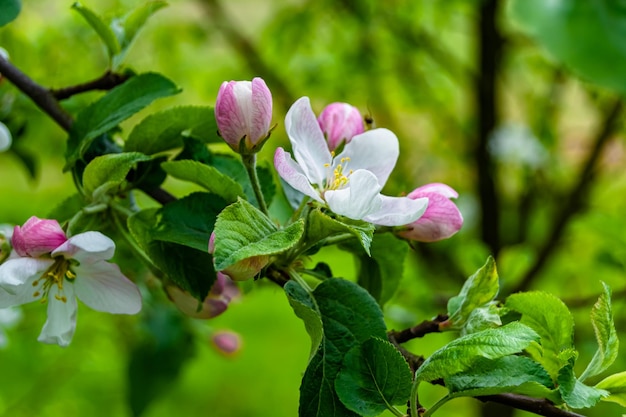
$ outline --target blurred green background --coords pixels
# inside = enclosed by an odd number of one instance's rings
[[[127,129],[153,111],[182,104],[213,105],[221,82],[263,76],[274,95],[276,130],[260,157],[270,159],[276,146],[287,145],[282,119],[291,102],[308,94],[317,113],[329,102],[346,100],[373,118],[375,125],[393,130],[401,140],[401,155],[385,194],[408,193],[418,185],[444,181],[461,193],[457,202],[466,220],[463,229],[453,239],[433,244],[416,244],[409,257],[400,290],[385,310],[390,328],[401,329],[445,311],[445,303],[492,252],[497,258],[503,297],[512,291],[534,289],[550,291],[563,299],[577,316],[576,341],[582,368],[596,351],[588,313],[605,280],[614,290],[614,311],[618,332],[625,330],[626,191],[624,136],[621,126],[621,101],[615,93],[579,79],[518,28],[509,17],[507,1],[483,0],[358,1],[344,0],[174,0],[150,20],[129,52],[126,63],[137,72],[157,71],[181,86],[182,94],[159,101],[122,125]],[[294,316],[281,289],[264,282],[244,285],[244,296],[223,315],[210,321],[189,321],[168,304],[157,285],[145,284],[146,307],[140,317],[115,317],[80,307],[77,331],[71,346],[67,350],[35,342],[46,315],[40,305],[24,305],[21,321],[6,330],[9,344],[0,351],[0,415],[15,417],[46,416],[129,416],[131,386],[144,416],[297,416],[299,383],[307,362],[310,342],[301,322]],[[17,133],[12,150],[0,155],[0,223],[20,224],[33,215],[43,217],[74,191],[71,177],[62,173],[65,133],[5,81],[0,86],[0,118],[9,118],[12,130]],[[0,30],[0,45],[10,53],[11,61],[42,85],[57,88],[96,78],[106,70],[107,62],[103,46],[91,28],[70,8],[72,1],[25,0],[19,18]],[[454,400],[437,413],[446,416],[522,416],[526,413],[481,406],[477,400]],[[236,356],[224,357],[209,344],[210,333],[228,328],[242,335],[243,346]],[[328,262],[337,276],[352,277],[355,268],[342,252],[323,251],[313,259]],[[140,2],[107,0],[84,3],[106,17],[120,15]],[[428,355],[451,338],[436,334],[407,344],[414,353]],[[75,113],[101,93],[89,93],[66,100],[63,106]],[[616,405],[602,404],[585,414],[593,416],[618,415],[624,411]],[[445,390],[425,387],[424,404],[431,405]],[[128,380],[130,358],[144,374],[144,378]],[[626,370],[624,347],[612,371]],[[169,190],[180,197],[189,191],[170,183]],[[121,247],[118,262],[132,265]]]

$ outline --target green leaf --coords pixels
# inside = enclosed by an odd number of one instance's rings
[[[293,281],[289,281],[284,288],[286,294],[289,302],[296,315],[304,322],[306,330],[311,339],[311,347],[309,361],[315,355],[322,341],[323,335],[323,326],[321,317],[314,300],[310,294],[302,287]]]
[[[607,391],[610,396],[602,398],[603,400],[617,403],[626,408],[626,372],[622,372],[620,373],[614,374],[607,377],[598,383],[595,387]]]
[[[503,324],[500,316],[500,308],[497,301],[492,301],[486,305],[475,309],[471,312],[461,331],[461,335],[463,335],[480,331],[490,328],[500,327]]]
[[[564,367],[560,369],[557,379],[559,390],[563,399],[567,405],[573,408],[587,408],[595,406],[602,398],[608,396],[609,392],[596,387],[591,387],[584,384],[575,377],[573,369],[575,359],[574,355]]]
[[[143,154],[134,152],[130,153],[126,153],[102,155],[93,159],[86,167],[83,174],[83,184],[85,191],[88,195],[92,195],[97,189],[103,186],[108,189],[114,186],[120,185],[126,178],[131,169],[136,166],[138,162],[151,159]]]
[[[604,371],[614,362],[617,357],[619,348],[619,342],[614,323],[611,304],[611,290],[609,286],[603,282],[604,291],[592,308],[591,317],[598,345],[598,349],[591,361],[579,379],[582,381],[589,377],[594,376]]]
[[[347,409],[339,399],[335,391],[335,381],[345,355],[351,348],[360,344],[372,337],[384,339],[387,334],[381,310],[374,299],[363,289],[353,282],[340,279],[328,279],[319,284],[310,295],[308,301],[302,300],[302,292],[292,289],[299,284],[291,281],[286,284],[285,289],[289,294],[299,294],[298,299],[301,304],[305,304],[322,319],[323,337],[316,353],[309,363],[301,384],[299,413],[299,417],[356,417],[355,413]]]
[[[494,259],[490,256],[484,265],[465,282],[458,296],[451,298],[448,303],[448,310],[449,318],[447,321],[448,325],[442,326],[442,328],[459,329],[464,326],[473,311],[477,308],[484,306],[495,298],[499,289],[498,276]]]
[[[128,391],[130,407],[134,416],[140,416],[150,404],[168,391],[179,376],[184,364],[192,358],[195,352],[194,337],[183,316],[169,305],[159,305],[158,307],[141,313],[143,320],[141,330],[132,340],[137,340],[131,348],[128,367]]]
[[[157,99],[175,94],[180,91],[170,80],[156,73],[146,73],[131,78],[127,81],[111,90],[104,96],[81,111],[78,116],[70,131],[66,153],[66,161],[65,170],[72,168],[78,159],[82,157],[92,141],[100,135],[110,130]]]
[[[626,45],[623,41],[626,37],[626,9],[621,2],[611,1],[566,0],[514,0],[511,4],[510,13],[513,19],[521,25],[525,31],[537,40],[551,55],[571,69],[580,77],[609,88],[626,93],[626,84],[622,75],[626,72]]]
[[[215,266],[217,270],[222,270],[240,261],[254,256],[278,254],[291,248],[297,243],[304,233],[304,223],[302,219],[281,230],[265,215],[245,200],[240,199],[226,208],[218,216],[215,227]]]
[[[197,192],[170,203],[158,209],[154,226],[151,231],[152,239],[175,243],[193,248],[202,251],[208,251],[208,244],[217,216],[229,204],[219,196],[202,192]]]
[[[55,219],[61,223],[70,219],[79,211],[84,207],[87,203],[81,193],[75,193],[61,202],[60,204],[50,211],[47,217],[51,219]]]
[[[21,0],[0,0],[0,26],[4,26],[14,20],[19,14],[21,10]]]
[[[143,119],[131,132],[123,148],[127,151],[138,151],[150,155],[182,147],[183,143],[182,137],[186,136],[194,138],[206,143],[218,143],[222,141],[217,135],[217,128],[213,108],[197,106],[181,106],[152,114]]]
[[[123,17],[117,19],[113,19],[110,26],[121,46],[120,52],[114,58],[112,63],[113,69],[119,68],[128,50],[139,30],[143,27],[150,16],[163,7],[167,6],[167,3],[163,1],[149,1],[138,6]]]
[[[326,238],[343,234],[352,234],[359,242],[369,257],[370,254],[370,246],[372,242],[374,230],[374,225],[366,222],[340,217],[332,217],[327,214],[322,212],[320,208],[314,208],[309,214],[307,225],[307,240],[311,242],[316,242]]]
[[[157,226],[159,218],[159,209],[147,209],[136,213],[127,220],[130,232],[139,245],[150,258],[154,265],[176,284],[200,300],[204,300],[215,280],[216,274],[213,264],[213,259],[207,250],[198,250],[184,245],[155,239],[154,235],[158,236]]]
[[[339,247],[354,254],[357,264],[357,283],[368,291],[379,303],[382,306],[393,296],[398,287],[403,275],[404,267],[404,262],[409,248],[407,244],[388,233],[382,234],[375,234],[371,246],[371,256],[365,253],[362,246],[354,242],[343,243]]]
[[[521,322],[529,326],[541,336],[540,345],[530,352],[534,354],[533,358],[543,365],[554,379],[559,371],[566,363],[558,354],[573,347],[573,337],[574,321],[572,315],[565,304],[552,294],[541,292],[516,293],[507,298],[505,307],[518,312],[522,314]]]
[[[236,202],[238,197],[244,197],[243,189],[240,184],[220,172],[215,168],[195,161],[187,160],[166,162],[161,165],[164,170],[172,177],[197,184],[209,191],[220,196],[229,203]]]
[[[393,409],[393,405],[405,405],[410,397],[412,382],[412,374],[405,359],[395,347],[387,341],[377,338],[370,338],[360,345],[355,346],[347,352],[343,360],[341,369],[335,381],[335,387],[338,397],[346,407],[362,416],[373,417],[381,413],[386,409]]]
[[[447,377],[471,368],[479,358],[495,359],[520,352],[532,342],[539,340],[539,335],[531,328],[518,322],[513,322],[498,328],[485,330],[463,336],[449,343],[432,354],[415,373],[415,380],[428,381]]]
[[[77,2],[72,5],[72,9],[76,10],[87,22],[95,31],[106,46],[110,60],[115,55],[119,53],[121,49],[117,38],[109,26],[105,23],[101,17],[90,9]]]
[[[520,356],[505,356],[495,359],[478,358],[468,370],[451,376],[445,379],[445,386],[456,396],[466,396],[491,395],[501,393],[514,393],[539,398],[549,398],[558,404],[560,397],[554,389],[552,380],[544,368],[536,362],[526,357]]]

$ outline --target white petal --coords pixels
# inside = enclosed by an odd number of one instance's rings
[[[46,269],[52,265],[54,261],[50,259],[45,259],[20,257],[7,260],[0,267],[0,287],[10,293],[15,293],[20,290],[18,288],[27,282],[31,282],[40,276]]]
[[[136,285],[123,275],[120,271],[118,265],[102,261],[91,264],[76,267],[76,273],[77,277],[74,283],[76,295],[81,301],[94,310],[118,314],[135,314],[139,312],[142,304],[141,295]]]
[[[43,280],[39,281],[38,285],[32,285],[39,278],[40,274],[35,274],[30,277],[21,285],[11,287],[11,292],[0,289],[0,308],[5,308],[24,304],[38,300],[43,296],[42,286],[44,282]]]
[[[295,102],[291,107],[288,112],[285,119],[285,127],[291,143],[295,159],[310,182],[317,185],[322,188],[328,172],[328,167],[324,164],[329,164],[333,161],[331,155],[321,129],[313,111],[308,97],[302,97]]]
[[[91,231],[73,236],[51,253],[52,257],[62,255],[68,259],[75,259],[81,262],[92,263],[101,260],[108,260],[113,256],[115,249],[115,244],[111,239],[99,232]]]
[[[47,320],[38,338],[38,341],[49,344],[57,344],[60,346],[65,347],[69,345],[75,331],[76,323],[77,303],[75,298],[73,285],[67,282],[63,288],[63,292],[59,294],[57,287],[53,286],[50,290],[48,299]],[[59,301],[54,295],[65,296],[65,301]]]
[[[392,197],[381,195],[382,203],[379,211],[370,214],[363,219],[374,224],[386,226],[397,226],[409,224],[418,219],[423,215],[428,205],[428,198],[422,198],[413,200],[407,197]]]
[[[349,158],[349,162],[344,164],[344,172],[351,170],[355,171],[361,169],[372,172],[377,178],[379,185],[384,186],[397,161],[399,154],[399,144],[396,135],[388,129],[378,128],[360,134],[353,137],[351,141],[347,143],[342,153],[335,158],[333,168],[340,163],[342,158]]]
[[[291,155],[279,147],[275,152],[274,163],[276,169],[281,178],[290,185],[290,186],[304,194],[318,201],[323,203],[323,201],[320,197],[318,192],[312,187],[308,179],[300,167],[291,157]]]
[[[381,202],[379,193],[382,187],[378,183],[377,179],[371,172],[363,170],[357,170],[349,178],[349,182],[347,187],[337,190],[329,190],[325,192],[324,197],[330,209],[335,213],[357,220],[364,219],[365,216],[380,209]]]

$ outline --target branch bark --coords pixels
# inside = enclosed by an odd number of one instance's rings
[[[548,417],[586,417],[582,415],[571,411],[560,409],[548,400],[528,397],[516,394],[507,394],[509,393],[478,397],[475,397],[479,400],[485,402],[493,402],[533,413],[537,415]]]
[[[0,56],[0,73],[7,79],[17,88],[29,97],[42,111],[53,119],[64,131],[69,132],[74,122],[73,117],[61,107],[58,100],[51,90],[45,88],[37,83],[7,60]],[[149,190],[142,190],[148,195],[161,204],[166,204],[177,199],[166,191],[160,188]]]
[[[56,100],[60,101],[68,98],[74,95],[95,90],[109,90],[123,83],[130,78],[128,75],[116,73],[108,71],[101,76],[93,80],[73,86],[56,89],[50,89],[49,91]]]

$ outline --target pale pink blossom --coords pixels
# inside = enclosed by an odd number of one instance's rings
[[[32,234],[39,229],[55,243],[61,240],[55,227],[51,227],[51,223],[44,223],[40,221],[24,226],[14,233],[13,237],[22,232],[21,250],[29,255],[7,259],[0,267],[0,309],[40,300],[47,303],[48,318],[38,339],[41,342],[66,346],[71,342],[76,326],[77,298],[94,310],[119,314],[137,314],[141,308],[141,296],[137,287],[121,273],[117,265],[107,262],[114,255],[115,245],[112,240],[98,232],[85,232],[66,239],[48,253],[40,253],[45,246],[52,247],[53,243],[47,243]]]
[[[294,158],[281,147],[276,150],[274,164],[278,173],[290,186],[316,201],[326,205],[332,212],[349,218],[386,226],[396,226],[410,223],[418,219],[426,208],[428,199],[412,199],[405,197],[391,197],[379,194],[397,162],[399,154],[399,145],[397,137],[387,129],[373,129],[353,137],[340,154],[335,156],[329,149],[317,120],[312,110],[308,97],[302,97],[293,104],[286,116],[285,125],[292,147]]]
[[[241,338],[238,334],[232,331],[226,330],[215,331],[211,337],[211,343],[221,355],[230,356],[236,355],[240,351],[242,343]]]
[[[333,151],[343,143],[349,143],[353,137],[364,132],[364,124],[362,116],[357,108],[347,103],[335,102],[326,106],[318,118],[318,122],[327,140],[329,149]]]
[[[258,151],[264,142],[269,137],[272,114],[272,98],[271,93],[263,79],[257,77],[251,81],[229,81],[222,84],[219,90],[215,107],[215,115],[218,128],[221,136],[235,152],[253,153]],[[243,141],[243,148],[241,143]]]
[[[462,227],[463,221],[462,215],[457,207],[450,199],[458,197],[458,193],[453,189],[445,184],[437,183],[431,183],[418,188],[411,192],[407,197],[413,199],[428,198],[428,206],[424,214],[417,220],[407,225],[408,229],[398,233],[398,235],[406,239],[424,242],[433,242],[449,238],[453,235]]]

